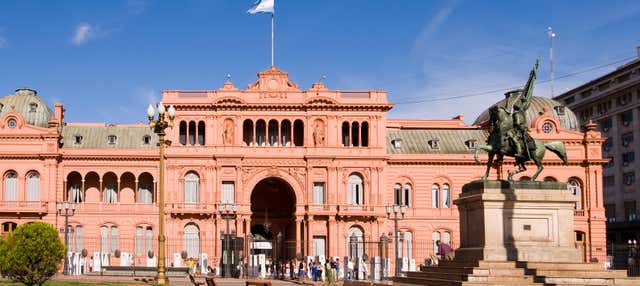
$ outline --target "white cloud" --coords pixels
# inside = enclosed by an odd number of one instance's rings
[[[453,11],[455,5],[454,1],[445,6],[440,9],[427,23],[422,29],[416,38],[414,42],[413,47],[411,53],[415,54],[424,48],[428,41],[439,29],[442,24],[448,19],[450,15]]]
[[[80,23],[76,28],[72,39],[71,42],[76,45],[81,45],[87,42],[92,36],[94,32],[93,28],[90,24],[86,23]]]

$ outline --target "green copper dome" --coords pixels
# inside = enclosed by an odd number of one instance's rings
[[[570,109],[559,102],[549,98],[539,97],[534,96],[532,99],[530,108],[526,111],[527,119],[527,123],[530,124],[531,120],[543,113],[545,106],[549,109],[549,113],[559,121],[563,129],[579,131],[579,123],[574,113]],[[487,107],[478,117],[473,124],[476,125],[481,125],[489,119],[489,110]],[[506,106],[506,98],[491,106],[499,105]]]
[[[5,114],[14,110],[19,113],[24,117],[27,124],[48,128],[48,123],[53,115],[53,113],[42,99],[38,96],[35,90],[28,88],[17,88],[15,93],[0,98],[0,117],[4,116]]]

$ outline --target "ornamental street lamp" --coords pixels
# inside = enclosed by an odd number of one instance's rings
[[[217,205],[220,216],[226,220],[226,233],[224,233],[223,247],[224,249],[223,253],[224,275],[225,278],[231,278],[231,259],[230,255],[231,249],[230,233],[229,220],[235,217],[237,210],[237,205],[234,203],[221,203]]]
[[[398,226],[398,221],[403,220],[404,218],[406,207],[395,204],[393,205],[386,205],[386,211],[388,219],[394,220],[394,238],[395,236],[394,243],[396,256],[395,263],[395,271],[394,276],[396,277],[400,274],[401,269],[400,265],[402,261],[402,259],[398,250],[399,241]],[[398,212],[401,212],[401,217],[398,217]],[[391,213],[395,214],[391,217]]]
[[[69,249],[69,239],[68,234],[69,236],[68,217],[75,215],[75,203],[70,203],[67,201],[63,202],[57,202],[57,214],[64,217],[64,237],[66,250],[65,248],[63,274],[68,275],[69,273],[68,253]],[[71,213],[69,213],[70,207],[71,209]]]
[[[169,145],[170,141],[165,141],[165,129],[173,126],[173,121],[175,114],[175,109],[172,104],[168,109],[168,113],[161,101],[157,106],[157,110],[150,104],[147,109],[147,113],[149,121],[149,125],[158,136],[159,140],[159,190],[158,194],[159,220],[158,224],[159,228],[158,239],[158,255],[157,274],[156,281],[158,285],[168,285],[169,283],[166,275],[165,260],[165,244],[166,238],[164,232],[164,151],[165,145]],[[158,115],[157,119],[154,118],[156,111]],[[168,122],[165,118],[166,114],[169,120]]]

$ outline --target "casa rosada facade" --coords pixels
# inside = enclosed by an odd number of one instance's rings
[[[484,142],[488,133],[482,127],[488,117],[485,111],[472,126],[464,124],[460,115],[449,120],[399,120],[387,118],[387,112],[393,107],[384,91],[344,91],[327,89],[320,81],[304,91],[288,79],[288,73],[272,68],[258,74],[258,80],[242,90],[227,82],[218,90],[163,91],[163,104],[177,109],[172,127],[166,129],[169,145],[165,150],[165,212],[168,264],[184,264],[184,257],[219,266],[224,247],[233,246],[238,257],[261,253],[267,257],[292,258],[299,253],[305,256],[393,256],[394,246],[390,244],[388,253],[381,253],[376,243],[385,237],[394,237],[393,211],[389,217],[385,206],[392,204],[405,205],[404,218],[398,222],[398,257],[409,258],[403,268],[412,268],[434,253],[434,240],[447,241],[456,248],[459,241],[458,211],[453,203],[465,183],[482,177],[486,165],[476,163],[473,158],[475,144]],[[0,195],[0,222],[5,233],[19,225],[33,221],[44,221],[56,226],[63,238],[65,208],[58,212],[57,202],[74,202],[75,211],[70,209],[68,243],[71,251],[78,255],[86,249],[85,271],[102,254],[103,265],[151,264],[157,248],[159,163],[158,138],[146,124],[93,124],[65,122],[63,105],[56,103],[52,111],[32,89],[20,88],[13,94],[0,98],[0,166],[2,174],[2,191]],[[576,196],[575,224],[576,246],[583,251],[585,261],[605,256],[605,222],[602,193],[602,139],[591,124],[581,132],[573,113],[555,100],[535,97],[528,114],[532,137],[542,140],[563,140],[566,145],[569,161],[567,167],[552,154],[547,156],[541,178],[567,183]],[[509,160],[493,169],[491,179],[503,178],[513,167]],[[235,203],[235,215],[224,217],[218,208],[225,203]],[[221,239],[228,230],[235,240]]]

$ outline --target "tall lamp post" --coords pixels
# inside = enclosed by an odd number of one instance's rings
[[[68,253],[69,251],[68,246],[69,248],[69,241],[68,234],[69,236],[68,217],[75,215],[75,203],[70,203],[67,201],[63,202],[57,202],[57,214],[64,217],[64,239],[66,248],[64,255],[63,274],[68,275],[69,273]],[[71,213],[70,211],[71,208]]]
[[[231,250],[230,239],[230,233],[229,220],[235,217],[237,210],[237,205],[234,203],[221,203],[217,205],[220,216],[226,220],[226,233],[224,234],[224,238],[223,242],[226,242],[224,246],[223,256],[224,272],[224,277],[227,278],[231,277],[230,250]]]
[[[401,262],[401,258],[399,255],[398,247],[399,243],[398,226],[398,221],[403,220],[404,218],[406,207],[394,204],[395,205],[386,205],[386,211],[388,219],[394,220],[394,238],[395,236],[394,242],[395,252],[394,250],[395,256],[395,271],[394,276],[398,276],[401,271],[401,267],[400,266]],[[401,212],[401,217],[398,217],[398,212]],[[391,213],[393,213],[393,217],[391,217]]]
[[[158,264],[156,281],[158,285],[168,285],[169,283],[166,273],[165,260],[165,244],[166,238],[164,232],[164,152],[165,144],[170,144],[170,142],[165,141],[165,129],[173,126],[173,121],[175,114],[175,109],[172,104],[168,109],[168,113],[161,101],[157,106],[157,110],[150,104],[147,109],[147,113],[149,121],[149,125],[158,136],[159,140],[159,191],[158,196],[159,218],[158,227],[159,225],[158,240]],[[156,110],[158,115],[157,119],[155,119]],[[165,118],[168,117],[168,122]]]

